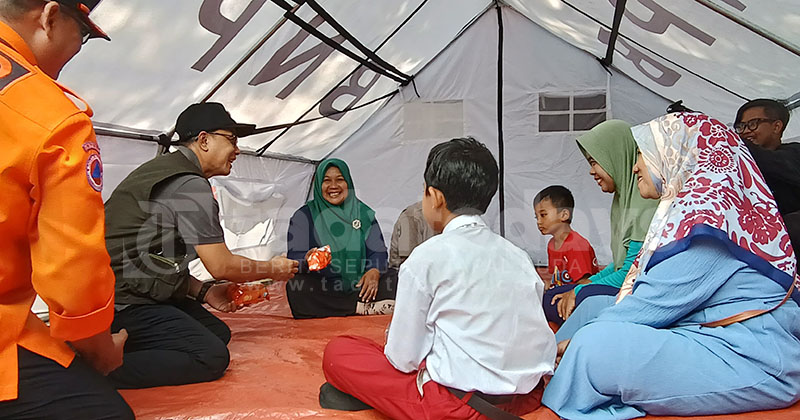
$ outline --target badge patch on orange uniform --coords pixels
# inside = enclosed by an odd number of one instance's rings
[[[27,69],[23,67],[4,53],[0,52],[0,93],[16,80],[29,73]]]
[[[90,186],[98,192],[102,192],[103,180],[103,171],[102,164],[99,154],[90,154],[87,160],[86,167],[87,178]]]
[[[103,170],[102,161],[100,157],[100,151],[98,145],[93,142],[87,142],[82,145],[83,149],[89,153],[86,164],[86,172],[88,183],[95,191],[100,192],[102,191],[103,183]]]

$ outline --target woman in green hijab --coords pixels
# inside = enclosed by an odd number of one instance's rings
[[[590,173],[603,191],[614,194],[610,214],[612,262],[603,270],[589,278],[590,284],[577,286],[571,291],[553,296],[551,301],[543,304],[557,304],[560,315],[565,321],[577,305],[587,297],[595,295],[616,295],[641,247],[658,203],[654,200],[646,200],[640,196],[635,175],[631,171],[637,160],[638,150],[629,124],[619,120],[608,120],[596,126],[588,132],[578,137],[577,143],[590,165]]]
[[[375,218],[375,212],[357,198],[348,166],[344,161],[337,159],[327,159],[318,166],[313,183],[313,199],[297,210],[291,219],[287,237],[287,257],[300,261],[299,273],[286,286],[287,299],[295,318],[307,318],[364,314],[392,313],[396,288],[396,273],[387,272],[387,252],[381,230]],[[316,248],[330,245],[332,257],[330,266],[318,271],[309,271],[306,255]]]

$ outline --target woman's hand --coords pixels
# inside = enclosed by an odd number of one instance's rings
[[[315,247],[310,249],[309,249],[305,255],[304,259],[307,261],[308,261],[310,256],[311,256],[313,252],[317,250],[317,248]]]
[[[555,295],[551,301],[551,305],[555,305],[558,300],[558,306],[557,308],[559,316],[564,320],[565,320],[570,316],[573,311],[575,307],[576,297],[574,289],[567,292]]]
[[[378,269],[372,268],[365,273],[361,278],[356,287],[361,287],[361,290],[358,297],[364,302],[369,302],[375,299],[378,291],[380,273]]]
[[[570,342],[569,338],[558,343],[557,344],[557,353],[555,361],[555,366],[556,368],[559,364]]]
[[[215,284],[209,288],[205,296],[205,301],[213,308],[222,312],[233,312],[237,309],[235,304],[228,296],[228,291],[229,289],[237,286],[233,283],[226,282],[226,283]]]

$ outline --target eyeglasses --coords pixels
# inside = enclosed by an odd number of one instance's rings
[[[237,146],[238,142],[238,137],[234,134],[228,134],[216,132],[211,132],[207,134],[217,135],[221,136],[227,139],[234,147],[239,147]]]
[[[78,16],[76,12],[69,8],[69,6],[59,3],[61,7],[59,9],[65,14],[73,19],[78,23],[82,40],[82,44],[86,44],[92,35],[92,31],[90,27]]]
[[[734,125],[734,129],[736,133],[741,134],[745,132],[746,130],[753,131],[757,129],[759,125],[765,122],[773,122],[777,119],[759,118],[755,118],[744,122],[739,122]]]

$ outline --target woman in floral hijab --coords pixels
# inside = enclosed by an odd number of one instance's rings
[[[647,415],[707,415],[782,408],[800,400],[800,292],[791,293],[796,261],[788,235],[773,198],[753,160],[737,135],[719,122],[703,114],[670,114],[632,129],[641,155],[634,169],[642,197],[660,200],[641,252],[619,294],[617,304],[606,309],[576,333],[573,338],[558,345],[563,357],[545,393],[542,402],[566,419],[628,419]],[[751,310],[756,316],[724,326],[715,326],[717,321]]]

